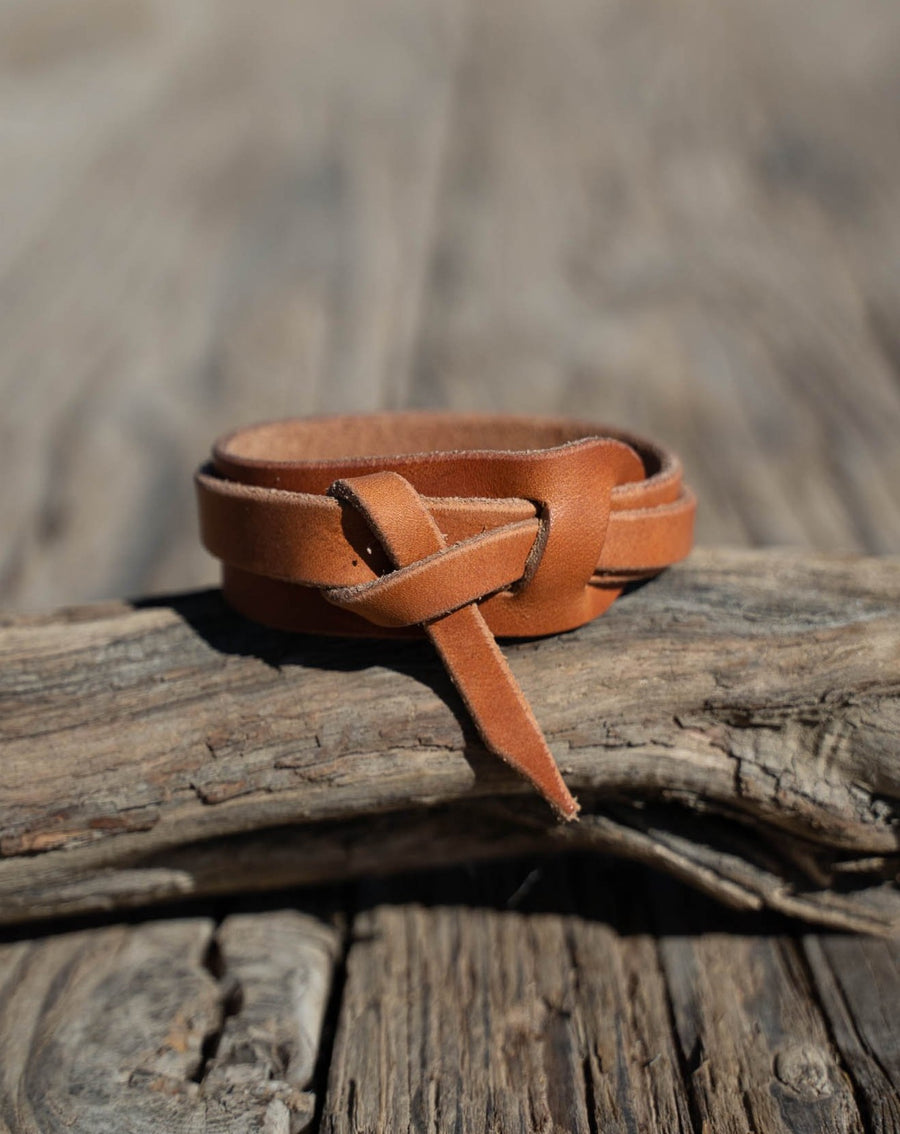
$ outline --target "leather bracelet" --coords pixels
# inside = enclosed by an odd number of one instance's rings
[[[285,420],[243,428],[216,441],[211,460],[196,473],[202,541],[223,563],[223,597],[240,614],[278,629],[322,634],[431,637],[487,748],[525,775],[563,818],[574,818],[579,808],[564,783],[531,710],[494,638],[536,636],[574,629],[604,612],[629,582],[649,577],[688,554],[692,543],[695,498],[683,484],[679,458],[654,443],[608,427],[566,419],[408,412]]]

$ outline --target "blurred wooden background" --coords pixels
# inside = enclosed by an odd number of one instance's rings
[[[411,406],[579,413],[661,437],[681,452],[699,498],[702,543],[777,544],[842,551],[900,553],[900,5],[890,0],[283,0],[0,0],[0,607],[13,610],[213,584],[217,571],[197,543],[190,476],[216,434],[239,423],[291,414]],[[320,1129],[900,1130],[900,1049],[884,1005],[900,1008],[898,948],[723,919],[634,870],[604,872],[598,898],[582,866],[560,874],[522,867],[420,882],[327,899],[348,923],[330,1025],[335,1063],[318,1069]],[[466,1033],[476,1001],[481,1025],[464,1056],[486,1076],[460,1079],[450,1041]],[[0,977],[27,953],[52,973],[46,940],[0,957]],[[655,1055],[637,1040],[643,1026],[666,1037]],[[427,1018],[437,988],[453,1008]],[[494,955],[517,967],[509,985]]]
[[[224,0],[3,0],[0,6],[0,386],[2,398],[0,603],[17,609],[211,583],[216,570],[197,543],[189,476],[218,432],[243,422],[288,414],[414,405],[582,413],[662,436],[681,451],[701,496],[700,540],[898,552],[900,543],[900,7],[892,0],[555,0],[554,4],[452,0],[278,0],[259,6]]]

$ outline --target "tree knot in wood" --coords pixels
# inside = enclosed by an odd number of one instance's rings
[[[809,1101],[831,1097],[834,1092],[831,1070],[832,1062],[827,1052],[820,1047],[808,1044],[795,1044],[778,1050],[775,1056],[773,1070],[778,1080],[802,1099]]]

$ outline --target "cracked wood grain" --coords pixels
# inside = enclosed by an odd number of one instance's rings
[[[608,862],[598,872],[583,855],[563,864],[542,860],[522,879],[523,863],[443,878],[436,891],[423,880],[365,883],[348,954],[343,1009],[332,1055],[321,1130],[353,1134],[371,1130],[554,1131],[666,1134],[813,1134],[895,1130],[895,1125],[870,1121],[875,1110],[895,1114],[898,1087],[889,1078],[896,1044],[886,1027],[897,992],[896,943],[835,935],[806,938],[770,915],[734,915],[658,875]],[[830,996],[821,999],[804,941],[841,945],[840,965],[861,975],[843,982],[859,1036],[872,1053],[868,1062],[889,1068],[878,1085],[834,1024]],[[866,957],[881,959],[874,989],[864,992]]]
[[[355,918],[340,1023],[333,1051],[322,1128],[326,1134],[360,1134],[373,1130],[570,1131],[574,1134],[638,1130],[651,1134],[689,1134],[693,1130],[669,1017],[665,985],[652,937],[645,932],[625,936],[609,923],[610,901],[589,899],[580,905],[581,916],[485,908],[469,908],[463,917],[456,905],[391,904],[391,889]]]
[[[272,633],[229,614],[214,591],[130,606],[116,605],[9,619],[0,632],[3,764],[0,768],[0,914],[5,920],[336,877],[463,857],[582,845],[622,853],[661,866],[738,906],[767,905],[833,924],[888,932],[898,921],[897,741],[900,734],[900,565],[890,560],[707,550],[622,599],[608,615],[577,632],[506,647],[566,776],[585,804],[585,821],[564,829],[552,823],[519,780],[481,750],[436,659],[422,643],[345,642]]]
[[[79,929],[0,943],[0,1128],[9,1134],[103,1134],[107,1131],[185,1134],[339,1134],[387,1130],[641,1132],[665,1134],[814,1132],[897,1134],[898,1064],[893,1012],[899,979],[898,943],[840,935],[808,936],[770,915],[736,915],[657,874],[606,858],[599,871],[588,855],[570,855],[564,860],[541,858],[374,881],[328,895],[323,910],[349,907],[351,929],[346,941],[336,927],[344,916],[317,917],[281,908],[228,914],[220,924],[199,916]],[[333,979],[338,986],[322,1039],[327,987]]]
[[[690,1091],[695,1129],[734,1134],[756,1129],[770,1134],[863,1134],[868,1128],[842,1053],[832,1041],[828,1019],[817,997],[798,939],[786,933],[741,934],[725,926],[698,935],[661,931],[658,946],[686,1083]],[[690,898],[674,912],[671,895],[661,894],[657,916],[670,906],[666,920],[673,927],[677,915],[690,921]]]
[[[96,928],[0,945],[0,1126],[14,1134],[77,1131],[104,1134],[126,1130],[139,1134],[202,1134],[225,1131],[231,1134],[297,1134],[308,1129],[314,1113],[313,1068],[339,936],[332,926],[292,910],[228,917],[218,929],[208,917]]]
[[[836,934],[804,935],[802,949],[809,968],[816,997],[828,1022],[834,1047],[839,1051],[852,1079],[860,1108],[873,1134],[900,1134],[900,1034],[896,1024],[897,1005],[900,1000],[900,942],[845,938]]]

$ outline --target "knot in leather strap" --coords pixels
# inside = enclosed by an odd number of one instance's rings
[[[536,541],[531,525],[515,522],[449,546],[422,498],[407,480],[394,472],[386,471],[334,482],[328,494],[357,507],[395,568],[369,581],[350,586],[321,588],[321,593],[331,603],[358,614],[381,628],[423,626],[517,582],[515,567],[511,572],[507,558],[498,553],[501,543],[511,540],[528,548]]]
[[[533,715],[493,636],[531,636],[571,629],[603,613],[629,579],[646,577],[686,554],[692,539],[694,499],[682,484],[678,460],[650,442],[570,421],[429,414],[384,415],[298,420],[253,427],[225,437],[214,446],[213,461],[197,473],[202,537],[207,548],[223,560],[224,597],[243,614],[280,628],[344,634],[427,634],[435,644],[487,747],[526,776],[562,817],[573,818],[579,808],[565,786]]]

